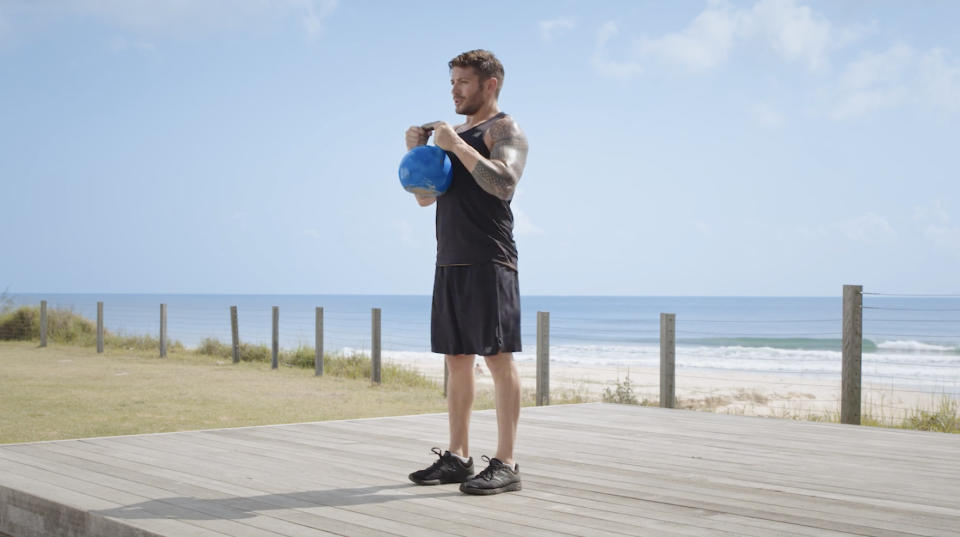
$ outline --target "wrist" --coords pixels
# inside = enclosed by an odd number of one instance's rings
[[[462,157],[464,153],[473,150],[472,146],[462,139],[457,137],[456,141],[452,144],[450,151],[454,153],[459,157]]]

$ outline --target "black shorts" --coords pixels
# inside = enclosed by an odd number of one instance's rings
[[[431,329],[432,352],[446,355],[473,354],[488,356],[506,352],[521,352],[521,318],[519,289],[517,271],[495,263],[474,265],[436,267],[432,306]]]

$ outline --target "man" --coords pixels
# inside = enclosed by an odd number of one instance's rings
[[[437,198],[415,194],[421,207],[436,203],[437,256],[431,322],[432,351],[444,354],[449,373],[448,386],[449,445],[447,451],[433,450],[440,457],[434,464],[409,476],[414,483],[425,485],[461,482],[460,491],[470,494],[496,494],[522,488],[514,452],[520,409],[521,385],[512,353],[521,351],[520,312],[516,246],[512,237],[513,219],[510,203],[525,165],[528,148],[526,138],[513,118],[499,111],[498,98],[505,77],[502,65],[490,51],[474,50],[461,54],[449,62],[455,111],[467,117],[465,122],[455,128],[441,121],[406,130],[407,149],[426,144],[432,133],[436,145],[448,152],[453,165],[453,180],[447,191]],[[498,433],[498,450],[485,469],[475,476],[468,440],[470,414],[475,392],[474,363],[476,354],[483,356],[495,384]]]

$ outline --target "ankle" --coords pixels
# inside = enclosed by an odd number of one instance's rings
[[[460,451],[448,450],[450,454],[456,457],[465,463],[470,461],[469,457],[462,455]]]

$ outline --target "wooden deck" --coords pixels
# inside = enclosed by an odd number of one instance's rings
[[[433,461],[428,448],[445,444],[447,416],[440,414],[7,445],[0,446],[0,532],[16,537],[54,536],[147,537],[382,535],[422,536],[673,535],[790,536],[960,536],[960,436],[603,404],[524,408],[521,416],[519,456],[524,490],[486,498],[461,495],[455,485],[418,487],[406,482],[406,474]],[[472,430],[475,457],[495,447],[495,417],[492,411],[475,412]]]

